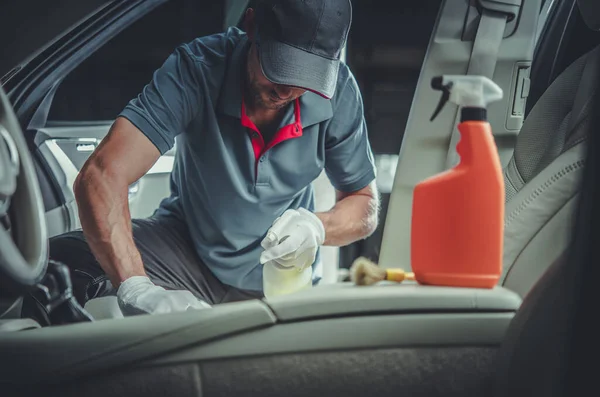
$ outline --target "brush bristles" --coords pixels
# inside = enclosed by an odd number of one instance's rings
[[[386,279],[386,271],[368,259],[363,257],[358,257],[351,266],[350,272],[351,280],[357,285],[371,285]]]

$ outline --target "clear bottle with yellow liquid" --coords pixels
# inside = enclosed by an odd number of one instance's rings
[[[286,295],[298,292],[312,287],[312,262],[313,258],[311,252],[297,257],[292,261],[288,258],[283,258],[287,263],[291,263],[291,266],[283,266],[275,261],[269,261],[263,265],[263,292],[266,298],[282,295]],[[283,242],[287,236],[282,239]]]
[[[265,264],[263,268],[263,291],[266,298],[282,295],[292,294],[312,287],[312,268],[301,269],[295,266],[289,267],[285,267],[273,261]]]

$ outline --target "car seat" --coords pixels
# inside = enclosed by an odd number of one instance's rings
[[[593,105],[597,103],[596,93],[600,71],[600,46],[582,56],[565,69],[552,83],[534,106],[525,121],[518,137],[513,155],[504,172],[506,191],[505,236],[503,261],[504,271],[501,280],[503,286],[524,296],[545,271],[564,251],[571,240],[570,231],[585,161],[586,141],[592,127],[591,118],[594,112]],[[593,0],[578,0],[579,8],[589,28],[595,30],[599,27],[593,17],[600,22],[600,4]]]

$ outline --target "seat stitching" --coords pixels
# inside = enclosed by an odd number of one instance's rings
[[[537,188],[511,213],[506,217],[505,223],[505,227],[508,227],[520,214],[524,210],[533,202],[543,193],[549,188],[563,177],[576,170],[580,168],[585,164],[585,160],[580,160],[576,162],[565,167],[553,175],[545,182],[541,186]]]
[[[565,152],[574,147],[586,140],[588,138],[588,134],[585,134],[564,148],[563,152]]]

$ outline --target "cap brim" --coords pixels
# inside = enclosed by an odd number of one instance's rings
[[[340,60],[333,60],[316,55],[278,41],[261,38],[259,48],[260,63],[265,77],[273,83],[303,88],[314,92],[326,98],[331,99],[335,92]]]

